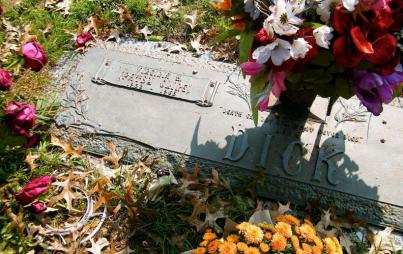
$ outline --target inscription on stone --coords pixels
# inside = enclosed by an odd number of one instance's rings
[[[179,74],[172,71],[160,69],[156,67],[150,67],[137,65],[116,61],[105,60],[104,62],[93,79],[94,82],[101,84],[108,84],[137,90],[161,95],[193,102],[201,106],[211,106],[219,83],[211,79],[197,77],[191,74],[189,75]]]

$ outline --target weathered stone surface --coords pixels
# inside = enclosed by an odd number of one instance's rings
[[[107,151],[102,145],[106,139],[113,139],[123,147],[128,147],[130,156],[134,159],[142,157],[145,153],[154,153],[169,162],[167,166],[183,161],[190,163],[200,160],[207,167],[215,167],[227,176],[242,175],[252,177],[254,172],[263,172],[266,176],[259,190],[260,195],[274,199],[302,204],[311,199],[320,197],[323,204],[336,204],[342,209],[352,209],[365,219],[378,224],[392,224],[403,230],[403,188],[401,181],[403,174],[403,147],[398,137],[403,131],[403,113],[401,108],[387,105],[381,117],[373,117],[360,106],[357,100],[339,101],[333,106],[330,116],[326,116],[327,100],[318,98],[315,108],[315,118],[274,111],[262,113],[259,119],[259,127],[255,127],[251,118],[249,106],[248,84],[235,65],[194,58],[184,54],[174,55],[156,50],[144,50],[141,44],[126,44],[118,46],[110,44],[103,47],[92,48],[84,56],[76,59],[78,66],[69,73],[69,82],[62,100],[65,109],[57,118],[57,124],[68,128],[68,132],[77,131],[81,143],[85,143],[87,151],[103,154]]]

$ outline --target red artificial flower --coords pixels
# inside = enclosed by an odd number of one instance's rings
[[[23,55],[25,60],[25,65],[23,66],[37,72],[41,70],[48,62],[48,56],[44,49],[38,42],[34,41],[31,41],[24,44],[21,49]]]
[[[382,68],[382,74],[389,74],[394,72],[394,67],[397,65],[396,60],[397,39],[387,31],[393,23],[391,11],[386,8],[380,11],[370,11],[366,12],[364,17],[358,15],[354,18],[352,14],[344,12],[341,6],[337,6],[334,12],[332,23],[334,28],[340,35],[336,40],[333,46],[333,54],[337,63],[347,68],[354,68],[364,59],[368,60],[376,68]]]
[[[274,40],[274,36],[269,36],[264,28],[261,28],[258,33],[257,32],[254,36],[254,42],[255,42],[260,45],[258,46],[265,45],[266,45],[273,42]]]
[[[45,176],[34,179],[25,186],[19,191],[17,192],[15,196],[17,201],[22,205],[26,205],[33,202],[35,199],[49,188],[51,181],[51,177],[49,176]]]

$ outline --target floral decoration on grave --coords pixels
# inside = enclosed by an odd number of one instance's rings
[[[303,106],[309,107],[316,95],[331,98],[333,102],[339,97],[350,98],[355,94],[365,107],[377,117],[383,110],[382,105],[391,102],[393,98],[401,94],[403,77],[400,61],[401,47],[398,42],[403,21],[403,2],[399,0],[237,0],[212,0],[213,6],[228,15],[233,22],[233,27],[217,37],[213,42],[217,42],[232,36],[239,36],[239,45],[240,65],[244,74],[250,76],[250,100],[255,124],[257,120],[258,111],[264,111],[268,108],[270,94],[283,98]]]

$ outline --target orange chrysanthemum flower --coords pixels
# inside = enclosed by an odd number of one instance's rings
[[[238,250],[242,252],[246,251],[248,249],[248,245],[246,243],[242,242],[238,242],[237,245]]]
[[[323,244],[320,238],[315,235],[315,237],[314,235],[311,241],[314,242],[317,247],[321,250],[323,249]]]
[[[305,243],[302,243],[302,249],[307,253],[312,253],[312,247],[309,245]]]
[[[312,241],[312,240],[316,234],[316,231],[314,227],[306,223],[303,223],[299,228],[299,234],[300,234],[302,238]]]
[[[297,236],[293,235],[291,238],[291,242],[294,250],[296,250],[300,249],[300,245],[299,240]]]
[[[214,240],[208,244],[207,250],[209,254],[215,254],[218,250],[221,244],[221,242],[216,239]]]
[[[258,248],[254,247],[248,247],[248,249],[243,253],[246,254],[260,254],[260,252]]]
[[[251,224],[246,222],[240,223],[237,227],[240,231],[247,241],[248,243],[252,243],[256,244],[260,243],[263,239],[263,234],[264,236],[262,229],[257,226]]]
[[[260,245],[259,246],[261,251],[265,253],[269,251],[270,249],[269,245],[265,243],[260,243]]]
[[[203,240],[209,241],[213,240],[217,238],[217,235],[214,233],[210,232],[206,232],[203,236]]]
[[[295,217],[291,215],[281,215],[276,218],[276,220],[279,222],[283,222],[287,223],[291,225],[300,225],[300,220]]]
[[[239,236],[234,234],[229,235],[227,237],[227,241],[230,242],[237,243],[239,240]]]
[[[199,246],[206,247],[208,244],[208,242],[209,241],[206,240],[202,241],[199,245]]]
[[[332,254],[343,254],[342,249],[339,242],[336,237],[332,236],[333,237],[327,237],[323,240],[324,244],[324,247],[327,253]]]
[[[222,254],[236,254],[237,252],[237,245],[235,243],[231,242],[225,242],[219,246],[219,253]]]
[[[272,225],[270,225],[265,223],[262,223],[258,224],[258,226],[267,231],[272,231],[270,232],[275,233],[277,232],[276,228]]]
[[[284,222],[279,222],[275,225],[275,229],[278,231],[276,232],[287,238],[290,238],[292,235],[292,230],[291,225]]]
[[[269,240],[272,238],[272,234],[269,232],[268,232],[264,234],[264,239]]]
[[[312,254],[322,254],[322,248],[321,248],[318,246],[313,246],[312,249]]]
[[[271,249],[275,251],[284,251],[286,247],[287,241],[287,239],[285,237],[278,233],[275,233],[273,236],[272,240],[270,244]]]
[[[213,1],[213,7],[219,10],[227,11],[231,10],[231,0],[215,0],[217,1]]]
[[[206,249],[202,247],[199,247],[193,251],[192,254],[205,254],[206,253]]]

